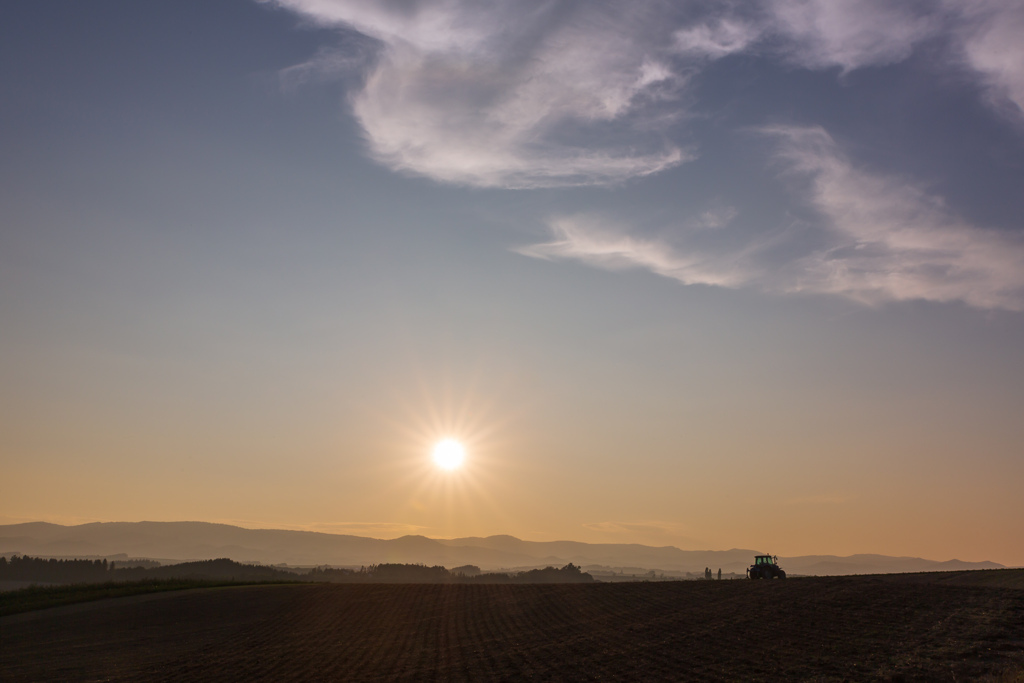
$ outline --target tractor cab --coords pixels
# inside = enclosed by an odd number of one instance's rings
[[[754,579],[764,579],[785,578],[787,573],[779,567],[777,556],[767,555],[756,555],[754,564],[749,567],[747,571],[749,578]]]

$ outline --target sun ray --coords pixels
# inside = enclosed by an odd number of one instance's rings
[[[513,426],[530,405],[522,401],[511,411],[497,397],[519,389],[516,384],[484,373],[482,369],[450,369],[449,373],[427,373],[420,367],[413,367],[403,391],[393,396],[387,412],[377,414],[380,439],[374,450],[382,456],[381,465],[392,474],[386,495],[393,504],[389,519],[417,525],[425,535],[440,537],[484,535],[515,526],[507,504],[517,494],[509,489],[512,471],[521,469],[524,463],[510,455],[524,447]],[[465,449],[461,466],[449,469],[439,466],[432,456],[438,444],[448,438],[457,442]]]

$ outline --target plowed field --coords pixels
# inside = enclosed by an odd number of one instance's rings
[[[970,680],[1024,666],[1024,590],[890,581],[870,576],[787,580],[571,585],[285,585],[222,588],[110,600],[11,616],[0,620],[0,675],[4,680],[161,681],[206,680],[646,680]]]

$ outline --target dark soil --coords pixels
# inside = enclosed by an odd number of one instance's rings
[[[882,577],[839,577],[784,580],[570,585],[356,585],[316,584],[232,587],[108,600],[0,618],[0,679],[13,681],[354,680],[698,680],[702,681],[769,680],[885,680],[960,681],[1024,670],[1024,591],[1012,588],[888,580]]]

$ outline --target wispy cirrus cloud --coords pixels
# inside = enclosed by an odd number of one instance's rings
[[[684,26],[672,33],[675,50],[680,54],[707,60],[717,59],[745,51],[757,42],[765,32],[765,28],[753,21],[737,17],[724,16],[710,18],[704,21]]]
[[[674,239],[634,234],[621,223],[598,215],[577,214],[553,218],[547,223],[552,235],[552,241],[516,248],[515,251],[524,255],[547,260],[574,259],[608,270],[620,270],[639,267],[688,285],[696,284],[720,286],[733,288],[743,286],[751,280],[754,264],[747,262],[742,252],[717,252],[706,249],[688,249],[678,246],[679,234],[673,235]],[[698,221],[682,228],[682,238],[693,237],[695,230],[704,227]],[[707,227],[720,228],[722,223],[716,216]]]
[[[371,157],[393,170],[418,174],[443,182],[482,187],[527,188],[606,184],[657,173],[696,158],[696,149],[678,126],[690,117],[689,82],[712,61],[741,53],[812,69],[840,68],[842,72],[901,62],[926,40],[945,37],[950,47],[944,64],[966,66],[984,84],[998,105],[1024,102],[1024,61],[1019,43],[1024,11],[1017,0],[980,0],[976,3],[918,0],[896,3],[885,0],[756,0],[722,3],[668,3],[656,0],[622,3],[569,0],[500,0],[484,3],[459,0],[384,2],[373,0],[262,0],[290,9],[322,25],[345,27],[375,41],[374,59],[328,52],[282,73],[284,83],[323,78],[331,69],[364,68],[365,78],[350,95],[351,108],[364,131]]]
[[[791,282],[778,284],[787,291],[833,292],[866,302],[918,299],[942,302],[960,301],[980,308],[1024,310],[1024,240],[1021,235],[974,227],[948,209],[943,199],[904,179],[858,169],[849,160],[822,128],[774,127],[761,132],[778,140],[777,156],[808,183],[806,200],[823,218],[821,227],[831,242],[827,248],[816,250],[792,263]]]
[[[839,66],[844,73],[867,66],[879,66],[899,62],[910,56],[916,44],[939,33],[943,25],[942,18],[930,3],[916,2],[890,2],[886,0],[774,0],[765,4],[771,20],[765,30],[782,38],[779,48],[789,60],[807,68],[816,69]]]
[[[817,216],[797,240],[785,226],[764,228],[732,240],[707,240],[706,232],[724,230],[735,212],[664,228],[658,236],[639,233],[620,222],[588,215],[563,216],[548,222],[553,240],[516,249],[521,254],[544,259],[571,259],[607,269],[642,268],[685,284],[756,288],[775,293],[834,294],[870,304],[904,300],[959,301],[983,309],[1024,310],[1024,237],[973,226],[956,216],[941,199],[907,180],[856,168],[822,127],[776,127],[760,129],[759,133],[776,141],[774,156],[802,193],[800,200]],[[813,239],[807,239],[807,229],[814,231]]]
[[[687,78],[668,63],[672,53],[672,25],[665,25],[654,1],[631,4],[526,2],[477,3],[453,0],[430,3],[396,3],[313,0],[278,0],[277,4],[296,10],[321,22],[347,26],[380,41],[384,48],[361,89],[350,97],[354,114],[364,129],[372,157],[394,170],[413,172],[446,182],[476,186],[524,188],[606,183],[655,173],[686,161],[692,154],[666,137],[666,130],[683,112],[662,105],[676,96]]]
[[[1024,38],[1024,4],[1015,0],[980,0],[969,3],[947,0],[946,7],[957,19],[953,30],[963,64],[979,74],[987,91],[990,103],[997,109],[1019,120],[1024,117]]]
[[[335,48],[322,47],[307,61],[279,70],[277,74],[277,81],[283,91],[289,92],[312,83],[330,82],[353,76],[360,77],[373,67],[380,46],[370,40],[354,41],[350,40],[343,48]]]
[[[1024,5],[1018,0],[954,0],[891,2],[884,0],[769,0],[762,4],[771,18],[764,26],[762,35],[781,37],[777,47],[787,59],[807,68],[816,69],[838,66],[845,73],[864,67],[894,64],[907,59],[920,44],[930,39],[942,39],[947,44],[936,66],[941,69],[967,68],[986,91],[988,104],[1019,121],[1024,115]]]

